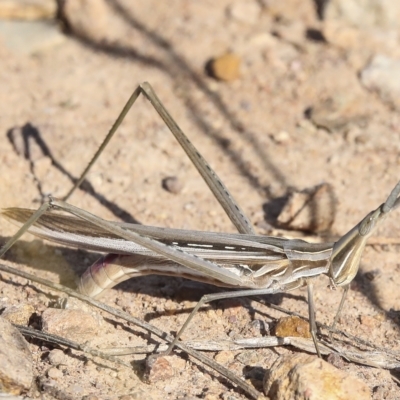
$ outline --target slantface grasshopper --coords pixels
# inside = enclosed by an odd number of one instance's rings
[[[395,187],[384,203],[365,217],[353,228],[335,243],[312,244],[301,240],[294,240],[256,235],[249,221],[226,187],[171,117],[148,83],[143,83],[134,92],[101,146],[79,179],[63,201],[50,198],[38,211],[14,208],[2,210],[2,216],[23,227],[9,240],[0,252],[0,258],[26,230],[42,238],[75,247],[111,253],[99,260],[86,271],[79,284],[79,290],[90,296],[99,296],[104,290],[132,277],[153,274],[179,276],[216,285],[241,290],[207,295],[200,300],[179,331],[166,352],[169,353],[197,311],[203,304],[218,299],[269,294],[290,291],[306,285],[308,290],[310,329],[316,350],[319,355],[313,297],[313,278],[322,274],[327,275],[333,286],[341,286],[345,288],[335,322],[343,305],[346,292],[358,270],[362,253],[368,239],[389,213],[399,205],[400,181]],[[64,202],[82,182],[87,173],[116,131],[130,108],[141,93],[149,100],[179,142],[240,233],[234,234],[181,230],[122,223],[109,222]],[[50,209],[59,209],[74,216],[45,212]]]

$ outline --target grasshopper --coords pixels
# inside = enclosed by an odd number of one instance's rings
[[[169,354],[199,308],[210,301],[227,298],[262,295],[284,292],[307,286],[310,324],[310,331],[318,355],[321,356],[318,345],[313,294],[313,278],[325,274],[334,287],[344,287],[343,296],[333,323],[335,324],[342,308],[349,285],[357,273],[364,248],[368,239],[389,213],[399,205],[400,181],[394,188],[383,204],[363,218],[358,224],[336,242],[332,243],[312,244],[305,241],[256,235],[249,221],[224,184],[172,118],[149,84],[144,82],[135,90],[97,152],[73,187],[62,201],[51,198],[36,211],[17,208],[4,209],[1,213],[4,217],[22,227],[5,245],[0,252],[0,258],[26,230],[44,239],[71,246],[108,253],[89,268],[80,279],[79,290],[90,297],[100,296],[103,291],[129,278],[151,274],[178,276],[237,290],[203,296],[185,321],[166,351]],[[125,116],[140,94],[144,95],[154,107],[187,154],[239,232],[238,234],[172,229],[107,221],[65,202],[80,185],[88,172],[117,130]],[[64,211],[71,215],[47,212],[51,209]]]

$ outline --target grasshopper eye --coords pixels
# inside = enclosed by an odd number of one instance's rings
[[[360,235],[364,236],[368,234],[373,228],[374,224],[374,220],[371,214],[364,219],[360,225],[359,230]]]
[[[370,235],[378,224],[378,222],[382,220],[385,215],[381,210],[380,208],[379,208],[374,211],[370,212],[359,225],[359,233],[361,236],[365,236]]]

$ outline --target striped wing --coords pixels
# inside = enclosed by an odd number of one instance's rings
[[[332,249],[332,243],[313,244],[300,240],[292,240],[258,235],[223,233],[165,228],[114,222],[113,223],[123,228],[151,238],[189,253],[217,263],[222,267],[235,270],[237,274],[252,281],[251,286],[263,286],[272,278],[277,281],[291,282],[302,277],[312,276],[327,272],[329,265]],[[42,238],[69,246],[102,252],[124,255],[138,255],[159,259],[164,257],[132,242],[122,239],[107,231],[77,217],[53,212],[47,212],[29,229],[30,233]],[[9,208],[1,211],[2,216],[16,225],[21,225],[36,211],[22,208]]]

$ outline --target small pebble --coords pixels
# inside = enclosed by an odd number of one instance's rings
[[[209,68],[211,76],[219,80],[228,82],[233,81],[239,78],[240,74],[240,70],[241,58],[237,55],[232,53],[228,53],[212,60]]]
[[[171,193],[176,194],[180,193],[183,187],[182,181],[177,177],[173,176],[165,178],[162,181],[162,187],[166,190]]]
[[[298,337],[311,338],[311,335],[309,331],[309,323],[306,321],[296,316],[291,316],[287,317],[281,318],[275,328],[275,335],[279,337]]]
[[[10,322],[14,324],[21,325],[28,325],[30,318],[35,311],[34,307],[29,304],[20,304],[22,305],[11,306],[7,307],[2,313],[2,317],[6,319]]]
[[[365,278],[369,280],[369,281],[373,281],[375,279],[378,274],[376,271],[370,271],[365,273]]]
[[[166,357],[162,357],[158,355],[150,355],[146,360],[146,366],[144,376],[143,378],[146,383],[152,384],[160,381],[164,381],[173,377],[174,377],[174,372],[172,367]]]
[[[49,361],[52,365],[57,366],[64,363],[66,358],[66,357],[63,351],[59,349],[54,349],[49,353],[48,358]]]
[[[42,330],[59,336],[66,337],[77,342],[81,343],[92,339],[98,335],[100,326],[99,322],[89,313],[79,310],[72,309],[68,310],[49,308],[44,311],[42,315]]]
[[[63,373],[61,371],[54,367],[51,367],[47,372],[48,377],[55,380],[59,380],[59,379],[63,378]]]
[[[280,144],[284,144],[289,142],[290,140],[290,136],[288,132],[284,131],[280,131],[271,135],[273,140],[277,143]]]

